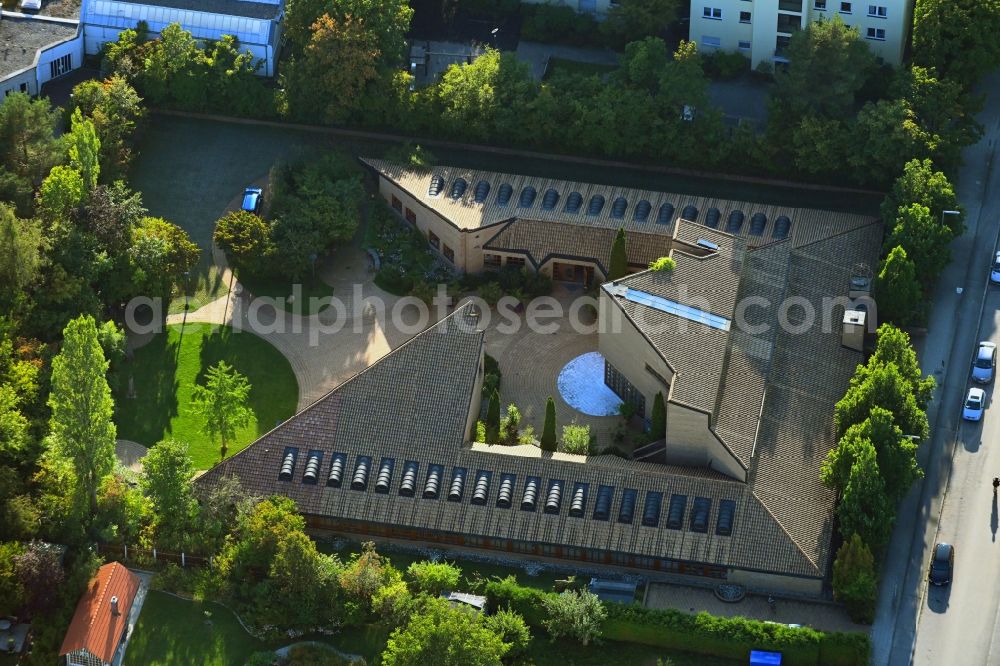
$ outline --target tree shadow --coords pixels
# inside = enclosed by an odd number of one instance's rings
[[[115,393],[116,411],[116,422],[119,438],[136,441],[147,446],[158,443],[169,430],[170,422],[178,413],[177,393],[178,383],[176,377],[179,345],[177,340],[171,340],[167,331],[155,335],[146,345],[136,350],[130,359],[123,362],[118,371],[118,379]]]

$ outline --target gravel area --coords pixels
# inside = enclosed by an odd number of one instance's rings
[[[41,15],[63,18],[80,19],[81,0],[43,0],[42,7],[37,13]]]

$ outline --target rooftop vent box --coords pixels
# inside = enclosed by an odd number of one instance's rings
[[[843,346],[859,352],[863,352],[866,326],[867,312],[859,310],[846,310],[844,316],[843,322],[842,341]]]

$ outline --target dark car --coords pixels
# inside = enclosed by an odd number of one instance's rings
[[[261,201],[262,189],[251,187],[245,189],[241,208],[245,211],[256,213],[259,211]]]
[[[935,546],[930,565],[929,576],[930,583],[934,585],[946,585],[951,582],[954,568],[954,546],[946,543],[939,543]]]

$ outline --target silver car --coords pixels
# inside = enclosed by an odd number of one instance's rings
[[[981,341],[979,345],[977,352],[976,358],[973,364],[971,377],[974,382],[981,383],[988,383],[992,381],[997,359],[997,347],[994,343],[986,341]]]

